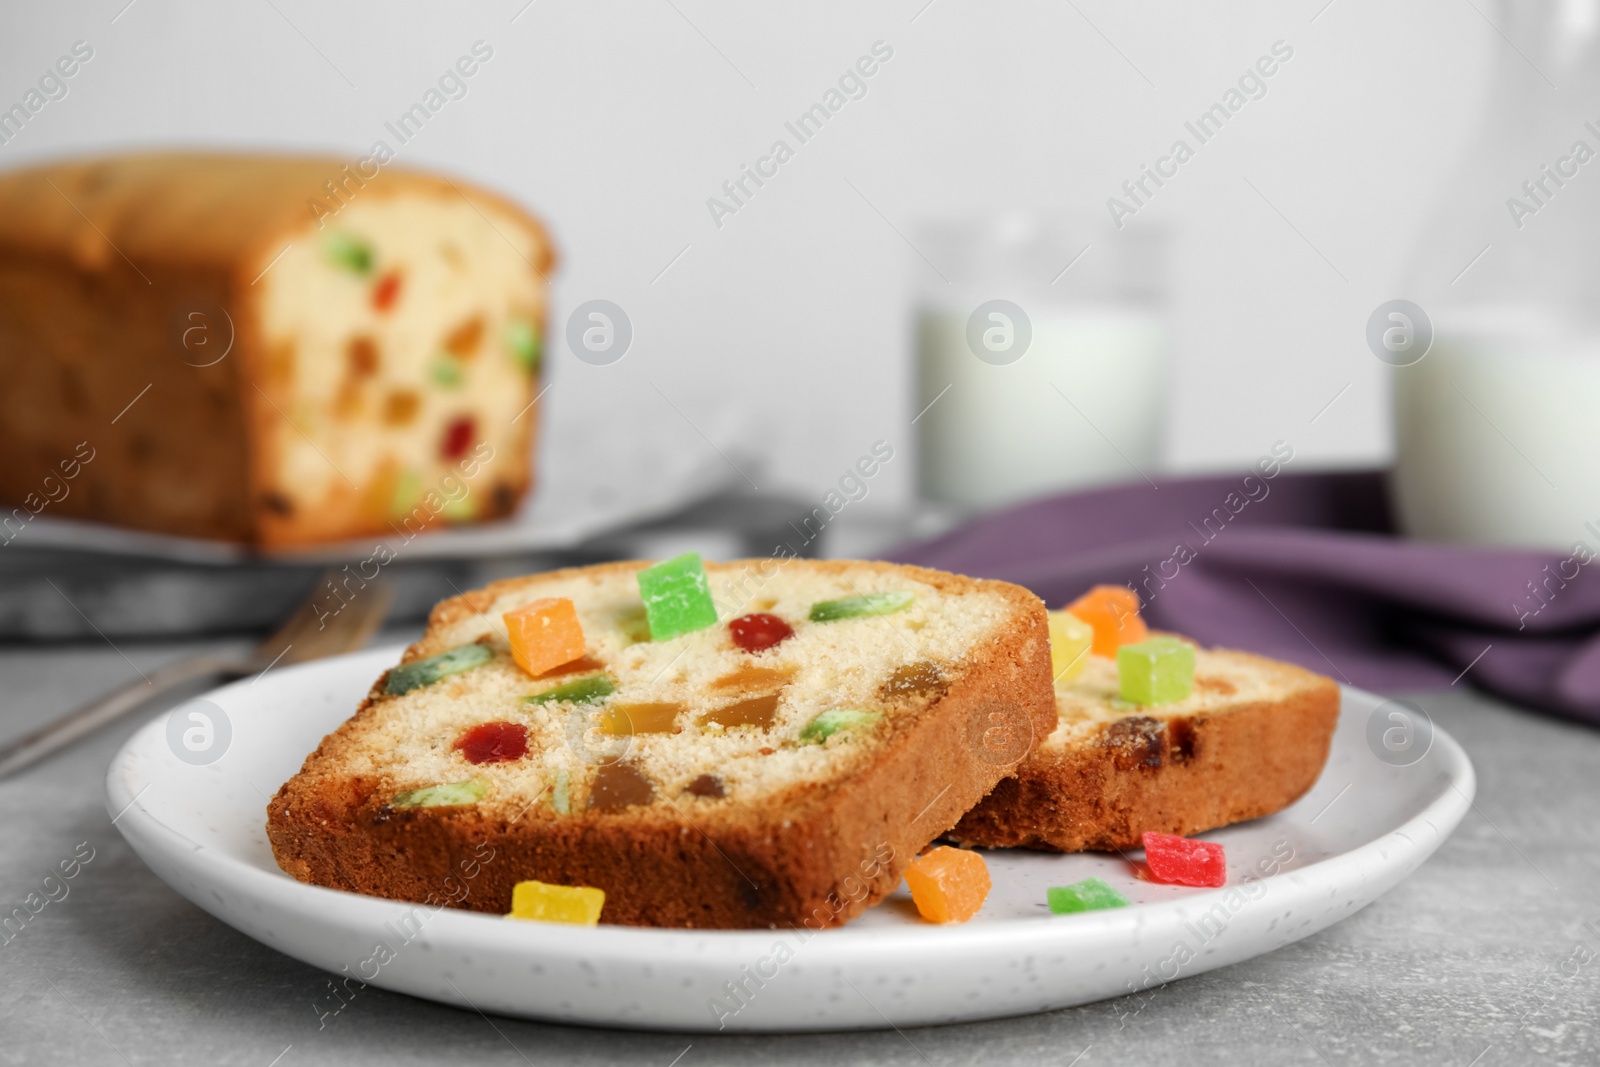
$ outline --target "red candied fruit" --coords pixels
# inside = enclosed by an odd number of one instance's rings
[[[524,756],[527,750],[527,727],[521,724],[502,721],[482,723],[466,731],[457,739],[452,747],[460,751],[469,762],[477,764],[515,761]]]
[[[372,304],[375,309],[381,312],[389,310],[395,304],[399,291],[402,277],[398,271],[390,271],[382,276],[375,284],[372,294]]]
[[[460,416],[451,421],[446,428],[440,444],[440,456],[447,461],[454,461],[464,456],[473,443],[476,436],[475,420],[470,416]]]
[[[1157,832],[1146,832],[1141,836],[1151,880],[1162,883],[1206,887],[1219,887],[1226,884],[1226,864],[1224,846],[1218,843],[1189,839],[1175,835]]]
[[[754,613],[732,620],[729,627],[733,642],[741,649],[749,653],[757,653],[773,647],[795,634],[791,626],[779,617],[765,613]]]

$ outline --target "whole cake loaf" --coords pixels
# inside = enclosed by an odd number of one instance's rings
[[[505,580],[436,607],[426,633],[374,687],[354,716],[328,736],[268,805],[267,832],[280,867],[303,882],[408,901],[428,901],[471,871],[456,906],[493,913],[510,913],[518,887],[595,895],[601,922],[678,927],[828,927],[842,924],[892,891],[919,853],[1015,769],[1055,722],[1045,610],[1036,597],[1020,587],[913,567],[843,561],[761,560],[705,565],[691,553],[661,564],[617,563]]]
[[[505,517],[528,491],[551,244],[535,219],[503,198],[446,178],[373,165],[369,176],[339,160],[257,155],[146,154],[85,159],[0,176],[0,402],[0,540],[9,541],[36,514],[87,519],[166,533],[278,547],[373,535],[408,536],[433,525]]]

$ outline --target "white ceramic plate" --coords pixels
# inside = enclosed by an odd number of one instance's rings
[[[1272,817],[1205,835],[1227,845],[1229,887],[1204,891],[1148,883],[1120,856],[987,852],[994,887],[980,916],[964,926],[940,927],[919,922],[904,889],[844,929],[824,931],[677,931],[608,926],[581,928],[523,922],[447,909],[438,911],[299,884],[276,867],[263,831],[266,801],[324,735],[346,718],[400,649],[386,648],[287,669],[221,688],[145,726],[120,751],[108,774],[108,809],[133,847],[159,876],[200,907],[255,939],[311,964],[392,990],[483,1011],[602,1026],[689,1030],[815,1030],[936,1024],[1034,1012],[1119,996],[1253,957],[1312,934],[1354,913],[1414,871],[1459,823],[1475,791],[1474,771],[1460,747],[1441,731],[1389,716],[1401,707],[1347,688],[1330,762],[1316,787],[1296,805]],[[1048,913],[1046,888],[1099,875],[1129,896],[1132,907],[1067,916]],[[203,747],[207,734],[196,710],[213,720],[207,766],[179,759],[186,729],[191,745]],[[1385,751],[1410,737],[1411,756]],[[330,995],[322,1010],[336,1011],[340,1002]]]

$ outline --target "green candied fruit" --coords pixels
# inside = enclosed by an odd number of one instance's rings
[[[421,501],[423,494],[422,477],[416,469],[407,468],[396,479],[390,502],[390,517],[397,520],[408,517]]]
[[[374,258],[372,247],[366,240],[350,234],[336,231],[328,234],[323,241],[323,254],[330,263],[361,276],[369,274],[373,268]]]
[[[821,622],[852,618],[885,615],[901,611],[910,607],[914,600],[913,593],[903,592],[875,593],[818,602],[812,605],[809,614],[810,621]]]
[[[479,779],[460,782],[435,785],[401,792],[392,799],[390,806],[397,809],[424,807],[458,806],[475,803],[487,795],[488,783]]]
[[[445,519],[450,522],[468,522],[476,517],[478,510],[477,498],[469,494],[456,499],[446,498],[440,514]]]
[[[1120,892],[1098,877],[1091,877],[1067,886],[1048,887],[1047,900],[1050,911],[1055,914],[1068,914],[1128,906],[1129,902]]]
[[[1141,642],[1121,646],[1117,651],[1117,661],[1121,699],[1130,703],[1148,706],[1171,703],[1188,697],[1192,689],[1196,660],[1194,646],[1170,636],[1157,636]]]
[[[464,378],[462,363],[455,357],[448,354],[444,354],[437,357],[431,365],[429,370],[430,378],[437,384],[443,387],[453,389],[458,388],[463,384]]]
[[[443,678],[481,665],[493,658],[493,651],[486,645],[473,642],[430,657],[397,666],[390,671],[384,689],[385,695],[400,695],[436,682]]]
[[[523,697],[525,702],[540,705],[561,702],[580,704],[593,704],[614,693],[617,687],[616,681],[608,674],[595,674],[579,678],[536,694]]]
[[[564,769],[557,772],[552,790],[551,803],[553,810],[560,814],[568,814],[570,810],[570,773]]]
[[[832,709],[819,714],[801,730],[799,738],[802,743],[821,743],[837,732],[871,724],[883,718],[881,713],[854,709]]]
[[[652,641],[661,641],[712,626],[717,622],[717,612],[710,593],[708,581],[699,552],[690,551],[637,572],[637,579],[647,618]]]
[[[537,374],[540,368],[542,353],[542,340],[531,322],[520,320],[514,320],[507,325],[505,333],[506,342],[516,363],[530,374]]]

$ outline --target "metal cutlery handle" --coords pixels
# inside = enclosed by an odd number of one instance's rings
[[[151,671],[143,678],[88,703],[60,718],[0,748],[0,778],[6,777],[46,757],[158,696],[186,683],[203,678],[246,673],[250,665],[238,656],[200,656],[177,661]]]

